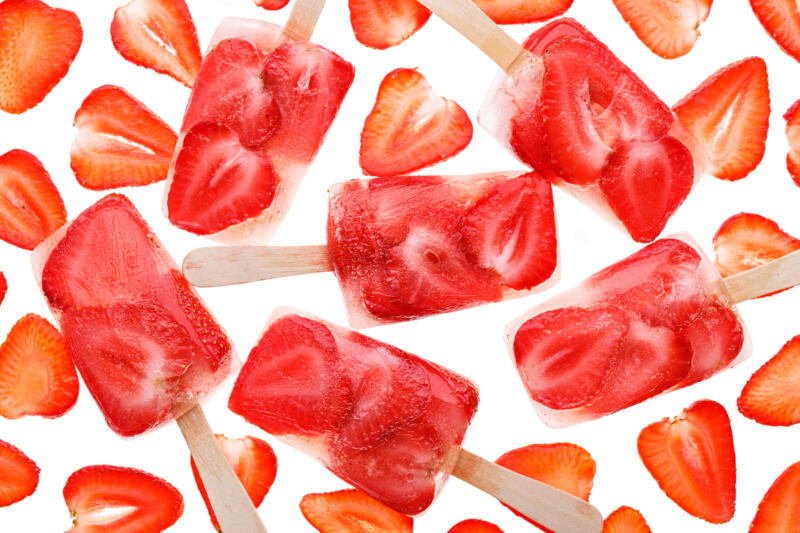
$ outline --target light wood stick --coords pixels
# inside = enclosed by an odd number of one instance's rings
[[[762,296],[800,284],[800,250],[763,265],[726,278],[722,280],[724,290],[729,296],[733,303],[737,303]]]
[[[514,472],[482,458],[462,449],[451,474],[494,497],[556,533],[601,533],[603,526],[603,519],[601,514],[594,506],[583,500],[545,484]]]
[[[325,0],[295,0],[293,7],[283,31],[284,35],[294,40],[309,41],[312,35],[317,22],[325,3]]]
[[[223,533],[268,533],[249,497],[222,452],[200,406],[197,402],[190,410],[176,420],[193,457],[215,515]]]
[[[183,273],[189,282],[200,287],[224,286],[309,273],[332,271],[332,267],[326,245],[311,245],[307,246],[223,246],[194,249],[183,260]]]
[[[479,8],[470,0],[419,0],[419,2],[429,9],[473,43],[504,70],[508,73],[513,72],[522,62],[529,52],[524,48],[494,22]]]

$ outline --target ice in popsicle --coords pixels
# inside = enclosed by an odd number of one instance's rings
[[[507,342],[518,371],[540,417],[549,425],[558,427],[596,418],[621,410],[664,392],[684,387],[710,377],[742,360],[750,352],[745,328],[735,308],[730,302],[714,266],[688,237],[683,235],[656,241],[634,254],[594,274],[578,286],[540,305],[510,324],[507,330]]]
[[[625,230],[636,241],[649,242],[655,239],[691,190],[696,179],[703,174],[707,156],[705,150],[673,113],[644,82],[583,26],[573,19],[566,18],[552,22],[532,34],[523,45],[530,53],[510,75],[501,74],[490,91],[479,113],[479,122],[518,158]]]
[[[184,413],[196,399],[212,391],[238,364],[232,344],[193,288],[189,285],[168,253],[133,205],[124,195],[111,194],[94,204],[36,248],[32,256],[34,271],[50,308],[60,324],[67,346],[86,385],[113,430],[123,436],[137,435]]]
[[[221,23],[214,35],[195,82],[185,114],[166,187],[164,209],[170,221],[177,227],[224,242],[264,242],[271,237],[284,215],[299,184],[319,149],[354,76],[353,66],[334,53],[318,45],[286,36],[281,27],[262,21],[228,18]]]
[[[402,176],[349,181],[333,185],[329,192],[329,212],[327,233],[328,251],[344,296],[352,326],[361,327],[412,319],[498,301],[521,295],[555,282],[558,257],[551,185],[535,173],[507,172],[458,176]]]
[[[385,504],[405,514],[417,514],[428,507],[445,481],[458,455],[465,432],[477,408],[479,392],[470,381],[440,366],[345,328],[284,308],[272,316],[266,330],[250,354],[238,377],[229,401],[230,409],[252,423],[317,458],[336,475]]]

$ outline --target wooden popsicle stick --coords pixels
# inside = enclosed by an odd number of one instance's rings
[[[306,246],[225,246],[201,248],[193,250],[183,260],[183,272],[188,281],[195,286],[206,287],[224,286],[310,273],[332,271],[332,267],[326,245],[310,245]]]
[[[194,407],[176,420],[193,457],[215,515],[223,533],[268,533],[249,497],[223,454],[211,429],[199,403],[195,403]]]
[[[295,0],[293,7],[286,24],[284,28],[283,34],[290,38],[295,40],[306,41],[310,40],[317,22],[325,3],[325,0]]]
[[[495,23],[479,8],[470,0],[419,0],[419,2],[429,9],[473,43],[506,72],[511,73],[517,68],[528,55],[527,50],[518,43],[514,39]]]
[[[771,262],[735,275],[725,278],[721,282],[732,303],[737,303],[762,296],[800,284],[800,249]]]
[[[538,523],[557,533],[601,533],[603,526],[603,518],[599,510],[587,502],[572,495],[488,461],[461,448],[455,465],[452,471],[452,475],[493,496]]]

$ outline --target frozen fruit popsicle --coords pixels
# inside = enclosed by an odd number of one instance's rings
[[[506,502],[555,531],[601,531],[601,520],[598,511],[582,500],[519,475],[462,450],[461,443],[478,406],[478,390],[469,380],[433,363],[353,331],[289,309],[280,309],[273,314],[263,335],[252,350],[236,382],[228,403],[231,410],[268,432],[318,459],[333,473],[387,505],[405,514],[417,514],[428,508],[451,472]]]
[[[518,371],[539,415],[548,425],[559,427],[597,418],[629,407],[659,394],[696,383],[736,364],[749,355],[749,338],[734,304],[790,286],[800,278],[800,253],[795,253],[758,268],[722,280],[714,266],[687,234],[655,241],[638,252],[591,276],[578,286],[538,306],[510,324],[506,331],[507,344]]]
[[[352,327],[363,327],[423,317],[523,295],[554,283],[557,277],[557,240],[550,183],[534,173],[502,172],[485,174],[454,176],[401,176],[347,181],[331,186],[326,247],[258,248],[223,247],[194,250],[183,263],[190,282],[205,286],[235,283],[306,272],[333,269],[340,283]]]
[[[223,20],[213,37],[192,90],[169,173],[164,200],[165,213],[173,224],[188,231],[224,242],[266,242],[278,227],[298,186],[319,149],[354,76],[353,66],[331,51],[308,41],[324,2],[320,0],[297,0],[285,29],[263,21],[231,18]]]
[[[133,205],[125,196],[113,194],[101,199],[39,245],[32,255],[34,272],[49,306],[59,323],[69,351],[84,381],[111,429],[123,436],[136,436],[172,419],[177,419],[196,458],[204,463],[206,471],[218,458],[226,464],[199,406],[198,400],[215,389],[239,364],[233,347],[225,333]],[[224,470],[212,483],[216,490],[217,506],[231,504],[226,517],[235,509],[257,531],[264,531],[254,511],[249,515],[248,499],[234,476],[226,481]],[[236,503],[236,497],[246,500],[240,505]]]

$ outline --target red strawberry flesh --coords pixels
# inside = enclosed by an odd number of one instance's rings
[[[383,49],[398,45],[407,39],[423,26],[431,16],[431,12],[421,4],[414,0],[348,0],[351,25],[357,40],[364,45],[372,48]]]
[[[38,485],[40,469],[35,463],[20,450],[8,442],[0,440],[0,476],[3,480],[0,490],[0,507],[5,507],[21,501],[34,493]]]

